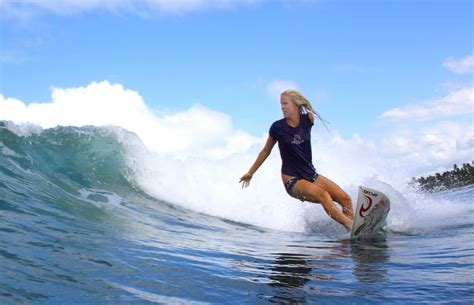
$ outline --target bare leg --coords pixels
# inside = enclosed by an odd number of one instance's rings
[[[353,220],[354,216],[352,201],[349,195],[340,187],[335,183],[324,176],[320,175],[317,179],[315,183],[319,185],[329,193],[333,199],[341,205],[343,212],[347,217]]]
[[[316,183],[312,183],[306,180],[301,179],[294,185],[293,191],[297,198],[312,202],[321,204],[328,215],[335,220],[346,227],[346,229],[350,231],[353,223],[352,219],[345,215],[338,207],[334,202],[329,192]]]

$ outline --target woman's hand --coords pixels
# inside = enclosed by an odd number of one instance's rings
[[[241,177],[239,183],[242,183],[242,188],[244,188],[248,187],[249,184],[251,179],[252,179],[253,175],[252,175],[248,173],[247,173]]]
[[[242,183],[242,188],[244,188],[248,187],[253,175],[270,154],[276,142],[273,138],[269,135],[265,144],[264,148],[261,150],[254,163],[250,168],[246,174],[241,177],[239,183]]]

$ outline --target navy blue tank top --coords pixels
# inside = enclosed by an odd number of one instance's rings
[[[312,155],[310,139],[311,137],[311,129],[313,125],[310,120],[308,114],[300,114],[300,124],[296,127],[292,127],[288,125],[285,118],[274,122],[270,128],[269,133],[272,138],[278,142],[278,144],[282,161],[282,173],[287,175],[305,179],[310,181],[314,178],[316,171],[312,163]]]

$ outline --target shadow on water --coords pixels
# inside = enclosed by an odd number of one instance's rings
[[[312,303],[316,300],[334,300],[333,298],[342,297],[347,301],[346,297],[355,302],[359,297],[362,302],[364,296],[380,296],[378,287],[388,280],[386,264],[390,259],[389,248],[384,238],[354,242],[349,240],[341,240],[336,242],[313,246],[288,246],[294,248],[300,248],[302,253],[275,253],[275,260],[271,267],[268,285],[272,288],[272,294],[267,300],[273,303],[286,304],[305,304]]]
[[[387,274],[386,263],[390,260],[389,247],[385,239],[380,238],[378,239],[374,239],[352,242],[350,240],[351,254],[354,263],[353,274],[360,283],[383,283],[388,281],[386,274]]]
[[[309,262],[313,259],[311,256],[306,254],[284,253],[278,253],[275,261],[271,269],[270,282],[269,286],[272,287],[275,293],[267,300],[274,303],[296,303],[298,304],[307,303],[306,298],[306,293],[303,288],[307,283],[311,281],[311,275],[312,269]]]

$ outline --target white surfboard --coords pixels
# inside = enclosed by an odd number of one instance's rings
[[[356,209],[354,215],[354,221],[351,233],[351,239],[359,239],[375,237],[379,234],[384,231],[386,224],[385,220],[390,209],[390,201],[388,197],[380,191],[360,186],[359,191]]]

